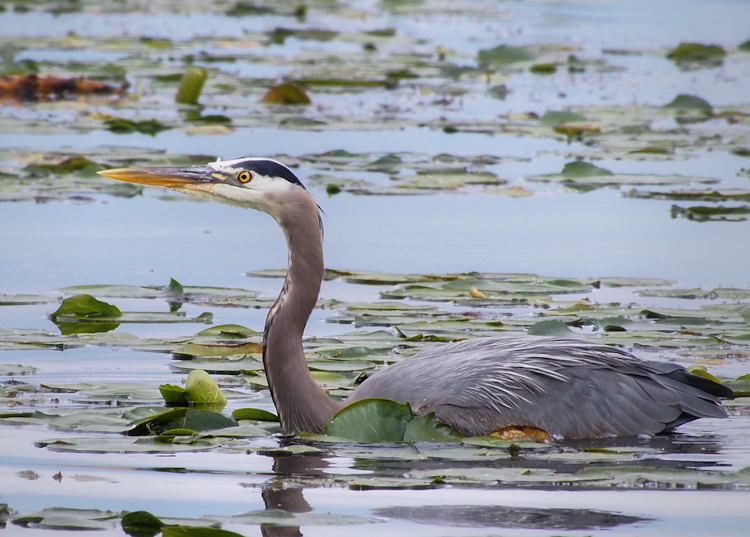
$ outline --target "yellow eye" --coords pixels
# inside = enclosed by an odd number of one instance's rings
[[[252,178],[252,177],[251,173],[247,171],[244,171],[239,173],[238,178],[240,182],[245,183],[249,183]]]

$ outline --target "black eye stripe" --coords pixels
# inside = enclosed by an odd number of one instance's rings
[[[289,182],[304,187],[300,180],[295,175],[292,171],[282,164],[271,160],[261,159],[248,159],[247,161],[239,163],[237,166],[255,172],[262,176],[273,177],[278,177],[284,179]]]

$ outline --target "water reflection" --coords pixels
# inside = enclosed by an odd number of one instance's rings
[[[563,530],[567,531],[605,529],[647,521],[651,519],[602,510],[523,507],[515,507],[499,505],[441,505],[433,506],[424,505],[420,506],[387,506],[373,509],[372,514],[378,517],[438,526],[484,528]],[[314,512],[315,508],[305,499],[305,489],[299,482],[300,478],[323,477],[330,464],[327,459],[328,455],[274,455],[273,472],[275,476],[263,487],[262,496],[267,511],[294,514]],[[303,533],[299,524],[284,525],[282,516],[279,523],[261,523],[261,535],[269,537],[301,537]],[[421,466],[422,462],[412,461],[406,465],[411,469]],[[457,461],[451,461],[449,465],[454,466]]]
[[[585,509],[551,509],[493,506],[458,505],[443,505],[439,506],[416,506],[379,508],[374,510],[374,515],[424,524],[458,527],[557,530],[584,530],[607,529],[622,525],[642,522],[649,519],[609,512]]]
[[[270,480],[263,488],[262,495],[266,510],[280,510],[291,514],[312,512],[313,508],[304,497],[304,488],[293,482],[293,478],[304,477],[314,477],[321,476],[324,470],[329,464],[322,456],[315,454],[307,454],[305,455],[275,455],[272,470],[276,477]],[[299,537],[303,536],[298,525],[282,525],[263,523],[261,527],[261,532],[264,537]]]

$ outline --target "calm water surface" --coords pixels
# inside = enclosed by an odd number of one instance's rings
[[[605,188],[583,194],[526,180],[529,176],[556,172],[586,145],[548,137],[446,132],[416,124],[444,113],[465,119],[593,105],[664,104],[680,92],[709,95],[713,106],[747,106],[750,83],[749,63],[732,55],[722,69],[683,71],[654,54],[608,57],[623,74],[592,77],[561,91],[558,79],[520,76],[509,99],[490,102],[468,95],[459,111],[425,112],[409,128],[314,130],[247,127],[219,136],[172,130],[155,135],[117,135],[107,131],[1,128],[0,149],[21,152],[72,151],[83,155],[99,147],[160,149],[178,155],[303,155],[341,149],[354,153],[411,152],[424,155],[496,156],[501,160],[489,169],[535,195],[519,198],[476,192],[419,196],[327,196],[323,188],[310,187],[325,212],[327,267],[413,273],[488,271],[582,278],[612,276],[666,278],[686,287],[750,287],[750,229],[747,222],[696,222],[669,216],[673,201],[625,199],[623,189]],[[494,481],[473,485],[361,490],[346,480],[354,477],[396,479],[436,469],[524,467],[532,459],[508,460],[505,450],[485,462],[387,456],[356,447],[301,457],[257,453],[283,443],[276,437],[255,441],[251,452],[129,453],[67,453],[33,446],[69,434],[40,425],[0,426],[0,501],[19,515],[54,507],[111,510],[147,510],[165,518],[228,517],[221,527],[247,535],[382,535],[441,536],[658,535],[662,536],[747,535],[749,486],[643,484],[620,488],[515,484]],[[280,15],[232,18],[190,5],[189,14],[172,12],[169,2],[159,3],[149,12],[113,13],[87,6],[82,13],[0,11],[2,38],[127,35],[212,43],[214,36],[233,38],[284,26],[365,30],[394,27],[429,54],[446,41],[470,62],[476,51],[507,42],[517,45],[560,44],[578,47],[576,55],[601,57],[603,49],[667,50],[682,41],[699,41],[733,47],[749,38],[750,6],[744,1],[628,1],[435,3],[441,8],[407,16],[375,2],[350,2],[342,12],[312,5],[305,23]],[[0,294],[54,294],[59,287],[99,283],[164,286],[171,276],[186,285],[250,288],[274,297],[281,280],[246,278],[244,271],[284,267],[283,235],[269,217],[216,204],[164,200],[162,191],[150,189],[131,199],[94,194],[85,201],[0,203]],[[9,350],[0,352],[0,363],[37,367],[33,384],[130,383],[152,386],[178,382],[168,354],[102,346],[64,350]],[[750,466],[750,421],[738,411],[727,420],[705,420],[684,426],[675,438],[629,440],[617,446],[653,449],[630,465],[735,472]],[[678,174],[718,179],[721,189],[748,189],[749,159],[726,152],[686,149],[687,159],[634,161],[613,158],[596,163],[616,173]],[[70,61],[118,63],[129,54],[119,50],[56,50],[45,47],[18,51],[14,59],[63,64]],[[0,307],[0,329],[57,330],[47,317],[56,304]],[[184,307],[190,317],[211,310],[215,324],[234,323],[261,329],[266,309]],[[360,44],[291,40],[268,55],[347,54]],[[355,302],[377,300],[378,289],[335,281],[324,283],[321,297]],[[227,76],[284,77],[286,65],[241,58]],[[203,327],[147,324],[118,328],[144,338],[190,336]],[[322,94],[321,105],[368,115],[371,103],[361,95]],[[230,517],[275,509],[309,517],[302,522],[275,525]],[[352,328],[324,322],[334,313],[316,309],[308,327],[308,336],[340,335]],[[129,311],[168,309],[163,301],[134,299],[117,302]],[[266,391],[229,404],[273,409]],[[51,529],[22,527],[8,522],[3,535],[48,535]],[[540,469],[569,470],[579,463],[552,459],[533,459]],[[0,104],[6,121],[33,114],[19,104]],[[75,395],[61,393],[53,408],[82,408]],[[720,373],[733,376],[748,372],[743,362],[715,366]],[[6,397],[0,412],[35,410],[35,404],[12,405]],[[317,171],[303,164],[297,171],[305,182]],[[123,535],[115,521],[98,533]],[[629,296],[610,290],[613,302]]]

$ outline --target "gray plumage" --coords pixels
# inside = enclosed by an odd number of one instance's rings
[[[716,395],[729,395],[726,388],[691,374],[679,365],[641,360],[622,350],[586,340],[531,337],[499,337],[474,339],[436,347],[406,359],[376,374],[357,388],[351,398],[381,397],[409,403],[417,413],[434,412],[436,417],[466,435],[484,435],[509,426],[532,425],[558,437],[581,438],[654,434],[700,417],[725,417],[726,413],[717,403]]]
[[[363,382],[345,402],[332,401],[315,382],[306,364],[302,343],[304,329],[317,299],[324,272],[321,225],[318,206],[296,176],[285,166],[269,159],[246,158],[181,168],[136,168],[109,170],[98,173],[120,180],[170,187],[188,194],[263,211],[274,217],[285,233],[289,255],[288,270],[280,295],[268,314],[263,339],[263,360],[269,386],[285,434],[319,431],[334,413],[352,401],[376,396],[410,404],[417,414],[430,413],[465,435],[484,435],[511,426],[533,426],[556,436],[570,438],[652,435],[701,417],[726,417],[718,398],[733,396],[731,389],[692,374],[679,365],[639,359],[620,349],[584,340],[527,337],[483,338],[443,345],[421,353],[389,367]]]

